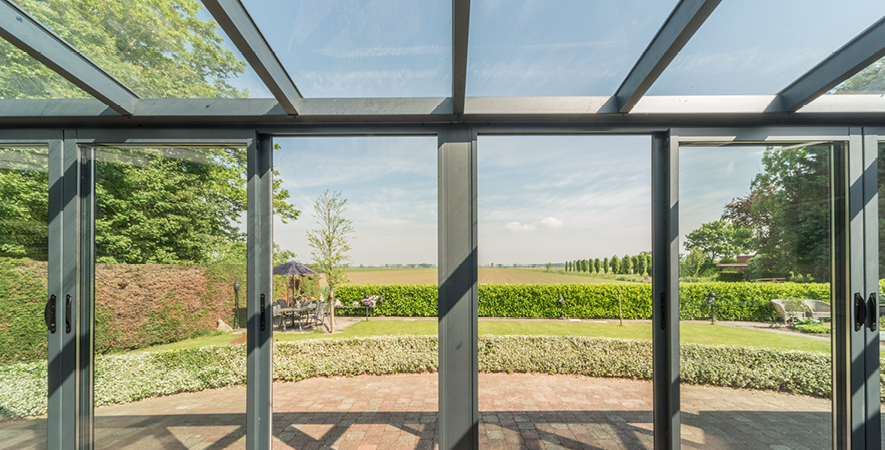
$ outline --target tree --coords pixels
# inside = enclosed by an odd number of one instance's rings
[[[122,164],[124,151],[101,149],[113,159],[97,161],[96,259],[103,262],[144,263],[202,262],[233,257],[246,242],[236,223],[246,207],[245,152],[221,149],[194,151],[212,163],[207,165],[181,156],[169,149],[146,150],[136,157],[140,165]],[[216,22],[200,19],[202,4],[195,0],[133,0],[55,1],[17,0],[26,11],[143,98],[248,98],[248,91],[234,88],[228,81],[245,72],[246,64],[224,46]],[[36,203],[34,195],[45,197],[48,189],[44,176],[2,170],[0,188],[25,187],[0,194],[0,255],[45,258],[32,248],[46,243],[46,206]],[[91,98],[88,94],[4,40],[0,41],[0,98]],[[274,177],[274,213],[285,220],[296,219],[300,212],[287,202],[290,194],[281,188],[281,178]]]
[[[697,229],[685,235],[685,248],[689,250],[698,249],[705,255],[710,262],[715,262],[722,257],[731,257],[749,251],[752,247],[753,233],[752,229],[736,226],[723,220],[703,224]]]
[[[553,263],[549,262],[546,264],[546,268],[545,271],[549,272],[551,270],[552,264]]]
[[[48,185],[47,170],[48,161],[44,152],[36,149],[3,149],[4,157],[3,165],[0,169],[0,256],[21,257],[43,260],[47,260],[48,240]]]
[[[594,263],[594,272],[596,273],[600,273],[601,263],[599,259],[600,258],[595,258]]]
[[[613,274],[617,274],[621,273],[620,270],[621,266],[619,258],[615,255],[611,258],[610,262],[611,266],[611,271]]]
[[[763,169],[751,182],[749,195],[735,199],[726,205],[721,218],[736,225],[754,230],[758,259],[761,255],[759,272],[771,276],[783,277],[791,272],[809,274],[819,280],[829,280],[829,248],[830,244],[829,211],[829,144],[794,148],[789,150],[766,149],[762,159]]]
[[[631,257],[626,255],[622,258],[622,266],[621,270],[623,274],[631,274],[633,270],[633,261]]]
[[[240,230],[239,220],[246,207],[245,149],[99,149],[100,157],[96,164],[96,215],[95,226],[96,258],[97,262],[138,264],[153,263],[199,263],[215,261],[245,244],[245,234]],[[273,198],[274,214],[285,221],[297,219],[300,212],[287,202],[290,194],[275,181]]]
[[[122,0],[118,1],[100,0],[89,1],[59,0],[48,2],[33,0],[18,0],[24,9],[42,23],[136,93],[145,98],[244,98],[249,92],[231,87],[229,80],[245,72],[246,64],[231,51],[224,47],[215,21],[199,19],[203,6],[197,0]],[[89,95],[4,40],[0,40],[0,88],[0,98],[89,98]]]
[[[608,273],[610,265],[609,264],[609,260],[606,256],[606,258],[604,258],[602,269],[602,273]]]
[[[316,268],[323,272],[330,290],[328,299],[330,304],[330,329],[334,332],[334,292],[336,287],[348,280],[345,270],[347,263],[350,259],[347,253],[351,250],[349,242],[351,238],[349,234],[353,233],[352,221],[343,217],[346,207],[347,200],[341,198],[341,192],[331,192],[327,190],[314,202],[314,216],[317,220],[318,228],[308,231],[308,238],[309,244],[314,250],[312,254]]]
[[[646,275],[648,270],[647,263],[647,259],[645,254],[641,254],[637,256],[637,266],[636,270],[638,275]]]

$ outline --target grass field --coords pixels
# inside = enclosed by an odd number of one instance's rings
[[[798,350],[830,353],[830,342],[805,337],[723,326],[698,323],[684,323],[680,325],[681,343],[717,344],[789,350]],[[543,321],[480,321],[478,331],[482,335],[545,335],[602,337],[636,339],[651,339],[652,329],[650,323],[628,323],[621,327],[616,323],[602,323]],[[310,339],[319,339],[395,335],[437,335],[438,323],[434,320],[372,320],[359,322],[348,327],[338,334],[326,334],[319,332],[300,334],[288,334],[278,333],[274,335],[274,341],[296,341]],[[137,352],[200,347],[210,345],[221,345],[228,344],[241,335],[221,334],[138,350]]]
[[[566,273],[559,271],[548,272],[540,268],[482,268],[478,269],[479,284],[547,284],[570,283],[622,283],[625,281],[617,280],[614,276]],[[364,268],[362,269],[348,269],[347,273],[350,278],[350,284],[438,284],[437,268],[426,269],[386,269]],[[637,277],[637,282],[641,279]]]

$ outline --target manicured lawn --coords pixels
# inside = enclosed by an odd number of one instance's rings
[[[681,342],[688,343],[732,345],[829,353],[831,343],[804,337],[707,324],[685,323],[680,326]],[[652,329],[650,323],[628,323],[621,327],[616,323],[592,323],[533,321],[523,322],[511,321],[479,321],[479,333],[493,335],[545,335],[603,337],[637,339],[651,339]],[[375,336],[384,335],[437,335],[438,325],[436,321],[420,320],[408,321],[369,320],[359,322],[346,328],[341,333],[329,335],[318,332],[299,334],[276,333],[273,339],[281,341]],[[200,338],[138,350],[136,352],[198,347],[227,344],[242,336],[225,334]]]

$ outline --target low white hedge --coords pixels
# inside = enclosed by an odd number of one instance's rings
[[[147,353],[101,356],[95,358],[95,400],[97,405],[124,403],[157,396],[244,384],[246,379],[246,353],[244,344]],[[573,374],[597,377],[612,377],[651,380],[652,376],[652,346],[650,341],[600,338],[551,336],[480,336],[479,341],[479,368],[481,372]],[[830,355],[820,353],[692,344],[681,344],[681,378],[683,383],[772,390],[822,397],[831,395]],[[370,374],[419,373],[436,371],[438,342],[436,336],[387,336],[363,338],[310,340],[288,343],[276,343],[274,353],[274,379],[296,381],[304,378]],[[46,362],[0,366],[0,420],[45,414],[47,406],[47,373]]]

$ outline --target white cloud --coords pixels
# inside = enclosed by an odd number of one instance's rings
[[[518,222],[511,222],[504,225],[507,229],[514,232],[531,231],[535,229],[535,225],[525,224],[521,224]]]
[[[561,220],[553,217],[548,217],[540,221],[540,225],[550,228],[554,229],[562,227],[563,223]]]

